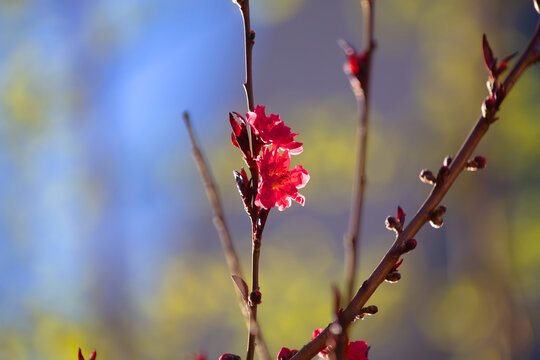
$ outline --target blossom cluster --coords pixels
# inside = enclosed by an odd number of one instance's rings
[[[235,173],[238,188],[248,212],[252,203],[256,206],[267,210],[276,206],[281,212],[290,206],[293,200],[304,206],[305,197],[297,191],[306,185],[310,177],[307,171],[300,164],[290,170],[291,155],[298,155],[303,151],[302,144],[294,139],[298,134],[292,133],[290,128],[285,125],[278,114],[265,115],[265,106],[257,106],[253,112],[248,112],[245,118],[237,113],[230,113],[229,118],[232,130],[231,136],[233,145],[240,149],[252,175],[253,179],[249,180],[244,169]],[[256,192],[250,188],[253,183],[257,184]]]

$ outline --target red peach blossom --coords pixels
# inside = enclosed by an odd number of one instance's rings
[[[368,360],[367,353],[369,349],[368,344],[364,341],[355,341],[348,344],[346,349],[345,356],[348,360]]]
[[[302,153],[302,143],[294,141],[294,137],[298,135],[298,134],[291,133],[291,129],[284,124],[279,115],[271,114],[266,117],[265,110],[265,106],[258,105],[253,112],[247,112],[247,121],[252,128],[255,134],[259,136],[262,141],[266,144],[271,144],[283,150],[288,150],[291,154],[296,155]]]
[[[255,205],[267,209],[277,206],[280,212],[291,206],[292,200],[296,201],[303,206],[305,201],[305,197],[298,193],[298,189],[303,188],[308,182],[310,177],[308,173],[302,166],[298,165],[292,170],[289,170],[290,164],[290,154],[287,150],[280,154],[277,148],[268,149],[264,147],[261,155],[258,156],[256,160],[259,168],[260,178]]]
[[[277,360],[290,360],[297,352],[298,354],[298,350],[292,350],[285,347],[282,347],[280,351],[277,356]]]

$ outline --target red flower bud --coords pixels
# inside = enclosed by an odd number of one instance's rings
[[[259,305],[261,302],[262,298],[262,294],[258,289],[256,290],[255,290],[250,293],[249,300],[252,305]]]
[[[237,355],[233,354],[225,353],[227,354],[222,354],[219,358],[219,360],[241,360],[241,357]]]
[[[397,219],[403,227],[405,220],[405,218],[406,214],[400,206],[398,206],[397,213]]]
[[[420,173],[419,176],[420,180],[424,183],[431,184],[431,185],[435,184],[436,180],[436,178],[434,175],[431,171],[427,169],[423,169]]]

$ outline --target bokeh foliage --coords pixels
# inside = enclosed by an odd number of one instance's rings
[[[245,273],[249,270],[250,224],[243,211],[230,173],[244,165],[229,141],[227,111],[245,113],[240,13],[230,1],[55,1],[43,2],[0,1],[0,259],[0,359],[74,359],[79,346],[103,359],[187,359],[202,349],[212,358],[223,352],[243,353],[247,336],[200,182],[190,156],[190,145],[178,115],[186,108],[192,110],[194,124],[215,174]],[[418,235],[419,247],[405,259],[399,284],[382,286],[369,302],[378,305],[381,312],[355,324],[350,337],[368,341],[373,359],[536,359],[540,353],[540,186],[540,101],[540,68],[528,70],[505,102],[498,120],[477,150],[489,160],[485,171],[462,175],[443,203],[449,208],[442,230],[424,229]],[[342,284],[342,238],[347,222],[355,148],[356,106],[341,68],[344,58],[335,41],[341,36],[360,47],[362,26],[359,0],[332,2],[317,0],[277,1],[253,1],[253,26],[257,33],[254,57],[255,99],[300,134],[305,151],[295,160],[311,173],[311,181],[303,191],[307,199],[305,209],[295,206],[284,213],[272,210],[265,233],[261,263],[262,304],[259,317],[271,350],[276,353],[281,346],[300,348],[311,336],[311,331],[331,321],[331,283]],[[360,280],[367,276],[394,239],[382,223],[400,204],[411,217],[429,191],[416,177],[424,166],[436,171],[445,155],[455,152],[480,112],[480,103],[486,94],[480,35],[486,32],[499,58],[524,47],[537,19],[529,0],[415,1],[377,1],[375,66],[368,162],[368,182],[360,263]]]

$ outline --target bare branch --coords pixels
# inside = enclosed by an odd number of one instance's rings
[[[508,93],[526,69],[537,61],[538,57],[537,47],[540,40],[540,20],[534,34],[526,50],[505,80],[492,110],[479,118],[455,157],[445,172],[444,181],[438,181],[433,187],[431,192],[412,220],[398,236],[392,246],[370,276],[363,284],[341,315],[339,325],[346,327],[360,314],[364,305],[378,287],[385,279],[402,254],[405,242],[414,236],[425,223],[429,221],[432,213],[451,187],[458,176],[463,170],[476,147],[491,125],[496,119],[496,115],[500,105]],[[304,346],[291,360],[307,360],[313,358],[326,344],[331,335],[329,329],[332,323],[312,341]]]
[[[227,263],[235,284],[239,281],[235,279],[243,279],[240,263],[235,249],[224,217],[224,212],[217,188],[213,180],[210,169],[205,160],[193,130],[188,112],[183,112],[183,118],[191,140],[193,148],[193,156],[201,177],[206,194],[214,215],[213,220],[214,225],[217,231],[222,245]],[[257,323],[252,324],[249,318],[248,303],[244,299],[244,295],[239,290],[240,296],[238,299],[239,306],[245,318],[248,329],[252,326],[255,330],[258,337],[259,353],[262,359],[267,360],[271,359],[260,328]],[[238,285],[234,287],[238,290]]]

